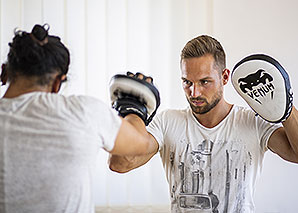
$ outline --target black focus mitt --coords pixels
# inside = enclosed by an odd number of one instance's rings
[[[131,75],[128,71],[127,75],[119,74],[112,77],[110,84],[110,97],[112,104],[113,108],[117,110],[120,116],[124,117],[129,114],[136,114],[144,121],[145,125],[148,125],[156,113],[157,109],[160,104],[160,98],[158,89],[154,86],[152,82],[150,83],[146,81],[147,77],[142,74],[143,78],[141,79],[137,77],[141,74]]]

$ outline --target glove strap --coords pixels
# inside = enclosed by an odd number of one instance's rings
[[[149,121],[147,119],[147,109],[144,104],[141,103],[137,101],[132,97],[125,97],[114,102],[113,107],[114,108],[118,111],[119,116],[123,117],[123,118],[129,114],[135,114],[141,118],[144,121],[145,125],[148,125]]]

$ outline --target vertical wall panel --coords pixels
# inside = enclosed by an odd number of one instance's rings
[[[23,10],[21,19],[22,19],[23,26],[24,30],[28,31],[30,32],[35,24],[42,24],[42,19],[43,15],[42,13],[43,11],[42,0],[23,0]]]
[[[50,26],[50,34],[57,35],[62,39],[62,42],[66,42],[67,46],[67,42],[65,37],[64,14],[64,1],[60,0],[43,0],[43,7],[42,9],[43,13],[42,20],[42,24],[48,23]]]
[[[150,61],[149,56],[150,48],[149,44],[150,38],[150,30],[149,26],[150,20],[150,10],[148,10],[150,2],[150,0],[141,0],[143,1],[135,0],[128,0],[127,17],[127,68],[133,72],[143,72],[149,74],[151,73],[150,66]]]
[[[121,1],[117,0],[108,0],[106,8],[107,17],[106,34],[107,43],[106,50],[107,68],[109,75],[108,79],[115,74],[126,70],[127,62],[127,1],[125,0]],[[108,188],[108,201],[109,205],[126,205],[128,202],[127,191],[129,186],[127,184],[127,175],[118,175],[110,171],[107,173],[109,182],[107,182]]]
[[[187,30],[189,38],[190,39],[197,36],[201,34],[212,34],[213,30],[213,0],[188,0],[187,3],[187,19],[188,19],[186,24],[187,26]]]
[[[107,50],[106,25],[107,20],[106,16],[107,14],[106,9],[107,5],[105,0],[88,0],[87,5],[86,24],[86,52],[85,56],[86,66],[86,74],[87,72],[86,80],[86,84],[87,94],[98,98],[107,102],[108,98],[108,80],[107,61],[106,63],[107,58],[106,54]]]
[[[170,96],[165,94],[170,94],[171,88],[170,81],[167,80],[171,74],[170,65],[170,57],[169,55],[171,51],[170,40],[172,37],[170,30],[171,19],[170,15],[171,7],[171,0],[162,0],[164,1],[156,0],[150,0],[150,44],[150,69],[152,74],[155,78],[155,84],[160,85],[160,91],[162,99],[160,109],[161,110],[170,106]]]
[[[87,73],[85,61],[86,46],[85,48],[86,40],[86,25],[85,21],[86,9],[85,0],[75,0],[77,1],[66,0],[65,16],[66,20],[65,25],[65,32],[68,45],[71,55],[71,64],[69,74],[68,90],[68,94],[85,94],[86,90],[86,71]]]
[[[107,0],[107,6],[106,10],[107,14],[107,29],[106,27],[107,39],[107,67],[110,77],[117,73],[125,71],[127,66],[127,0],[120,1],[118,0]]]

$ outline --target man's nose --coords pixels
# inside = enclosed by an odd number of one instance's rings
[[[201,89],[200,85],[196,84],[193,84],[191,88],[191,96],[193,97],[197,97],[201,95]]]

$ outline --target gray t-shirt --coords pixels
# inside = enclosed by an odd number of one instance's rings
[[[169,185],[172,212],[178,213],[191,212],[232,212],[250,213],[254,212],[253,196],[256,180],[262,167],[262,163],[264,154],[267,149],[267,143],[270,136],[280,125],[271,124],[256,116],[252,110],[234,105],[229,114],[216,126],[212,128],[207,128],[201,125],[196,119],[189,108],[185,110],[168,110],[161,113],[155,117],[148,127],[148,131],[153,135],[159,144],[161,156]]]
[[[92,197],[92,180],[96,167],[95,162],[100,147],[110,151],[113,147],[115,139],[122,121],[116,113],[102,102],[93,98],[84,96],[71,96],[67,97],[55,94],[39,92],[33,92],[11,99],[0,98],[0,212],[11,213],[23,212],[38,213],[57,213],[61,212],[78,213],[85,213],[94,212],[94,205]]]

